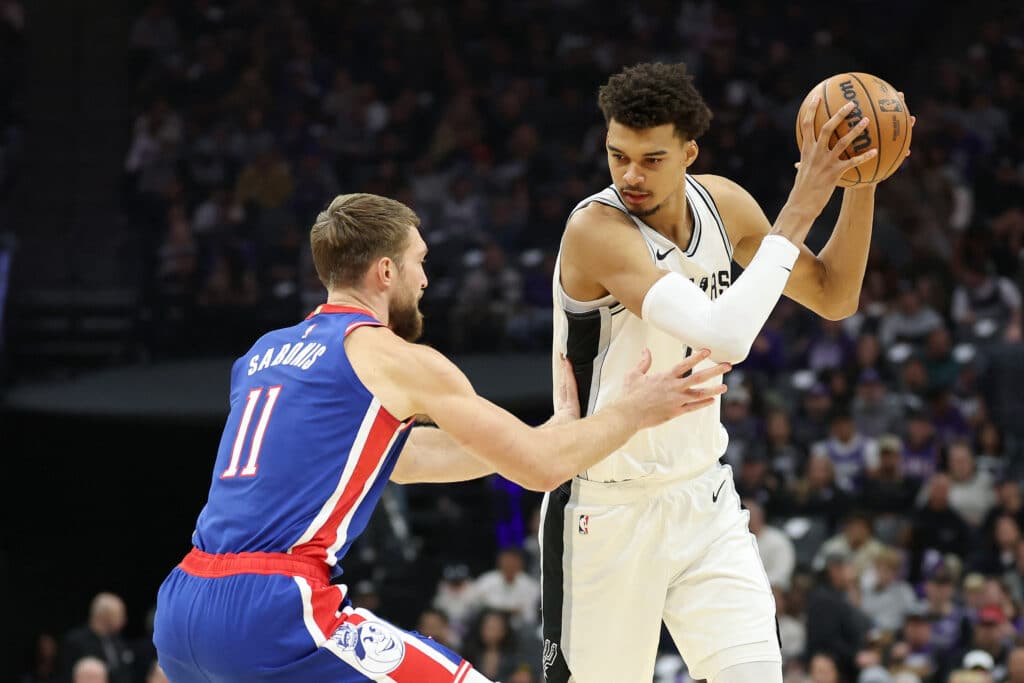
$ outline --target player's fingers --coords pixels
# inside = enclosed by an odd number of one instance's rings
[[[850,158],[844,161],[840,162],[840,167],[844,172],[849,169],[853,168],[873,159],[877,156],[877,149],[871,149],[861,154]]]
[[[648,348],[644,348],[641,352],[641,358],[637,365],[631,370],[632,374],[639,375],[645,375],[651,366],[652,359],[650,351]]]
[[[820,137],[817,141],[821,144],[826,144],[840,124],[844,121],[847,115],[854,107],[853,102],[846,102],[822,127]]]
[[[716,400],[712,397],[702,399],[685,403],[680,406],[676,413],[677,416],[690,413],[713,405]]]
[[[727,385],[723,383],[716,385],[707,387],[691,388],[685,390],[684,394],[693,398],[694,399],[698,399],[722,395],[727,392]]]
[[[732,369],[732,365],[728,363],[720,363],[696,372],[685,378],[685,383],[687,387],[696,386],[715,378],[724,374]]]
[[[801,131],[805,145],[812,144],[816,139],[816,133],[813,129],[813,124],[818,106],[820,102],[820,96],[816,94],[811,96],[803,116],[800,121]]]
[[[913,127],[916,123],[916,116],[912,115],[909,118],[911,127]]]
[[[571,398],[577,394],[577,387],[571,361],[570,361],[563,355],[561,359],[561,365],[560,390],[563,404],[566,404]]]
[[[675,377],[681,377],[694,368],[698,363],[710,356],[709,349],[701,349],[696,351],[672,368],[670,374]]]
[[[832,151],[837,156],[841,155],[857,137],[861,135],[862,131],[866,128],[870,121],[867,117],[863,117],[860,121],[851,128],[836,144]]]

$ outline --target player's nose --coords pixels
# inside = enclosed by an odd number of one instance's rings
[[[631,164],[627,169],[623,179],[629,184],[633,185],[642,183],[644,179],[642,174],[640,172],[639,168]]]

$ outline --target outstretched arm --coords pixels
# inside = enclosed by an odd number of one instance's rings
[[[723,384],[694,388],[728,371],[729,366],[721,365],[685,376],[709,352],[702,350],[667,372],[649,376],[650,354],[646,353],[640,366],[628,375],[622,398],[593,415],[581,420],[540,428],[532,428],[507,411],[476,394],[467,378],[452,362],[430,347],[407,343],[381,328],[356,329],[346,340],[346,351],[359,378],[389,412],[396,416],[427,415],[442,429],[450,434],[457,444],[507,478],[531,490],[549,490],[596,463],[621,446],[636,432],[712,404],[715,396],[725,393]]]
[[[491,474],[496,471],[493,465],[480,459],[464,448],[448,432],[432,426],[416,426],[411,434],[390,477],[391,481],[402,484],[415,483],[444,483],[471,480]],[[575,378],[568,360],[563,358],[559,374],[555,379],[558,386],[555,409],[551,418],[543,424],[541,428],[564,424],[579,419],[580,413]]]

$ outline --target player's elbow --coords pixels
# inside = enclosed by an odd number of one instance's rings
[[[842,301],[827,302],[822,306],[818,312],[820,316],[830,321],[840,321],[850,317],[856,313],[858,309],[858,304],[856,300],[846,300]]]
[[[719,363],[728,363],[735,365],[746,359],[750,352],[753,343],[753,339],[748,339],[735,336],[723,336],[710,346],[712,360]]]

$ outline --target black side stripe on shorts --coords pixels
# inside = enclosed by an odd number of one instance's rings
[[[565,512],[571,493],[571,480],[550,492],[544,520],[543,538],[542,597],[543,664],[544,679],[546,683],[567,683],[571,676],[562,646],[562,619],[564,595],[564,575],[563,571]]]

